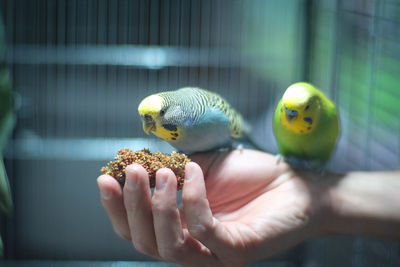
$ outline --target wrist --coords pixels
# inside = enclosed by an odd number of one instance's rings
[[[319,188],[321,207],[321,235],[334,234],[362,234],[396,238],[400,238],[400,197],[398,193],[400,189],[400,172],[350,172],[342,175],[332,174],[328,174],[326,181],[322,182],[323,185]]]

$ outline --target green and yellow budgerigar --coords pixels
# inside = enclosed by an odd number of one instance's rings
[[[273,124],[273,129],[278,145],[279,153],[286,158],[293,157],[302,160],[306,160],[312,163],[311,165],[321,167],[328,161],[336,145],[337,139],[339,135],[339,121],[337,111],[333,102],[328,99],[325,95],[311,84],[304,82],[299,82],[288,87],[278,104],[275,110]]]
[[[143,125],[143,129],[147,134],[151,132],[158,137],[166,141],[178,150],[185,153],[191,153],[211,150],[218,148],[231,146],[234,139],[239,139],[246,136],[248,129],[245,122],[242,117],[227,101],[217,94],[203,89],[190,87],[186,87],[173,91],[161,92],[147,97],[143,99],[138,107],[138,111],[141,117]]]

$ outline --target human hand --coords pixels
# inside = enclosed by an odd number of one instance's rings
[[[183,205],[178,208],[176,202],[176,178],[170,169],[160,169],[156,176],[156,188],[152,197],[150,191],[147,173],[140,165],[132,165],[126,168],[126,183],[123,190],[111,176],[103,175],[97,179],[102,195],[101,200],[112,222],[114,229],[119,236],[132,242],[138,251],[156,258],[188,266],[240,266],[281,252],[315,234],[318,230],[314,223],[318,221],[318,197],[312,185],[295,172],[284,162],[277,164],[274,156],[265,153],[249,150],[235,150],[227,152],[216,152],[194,155],[191,159],[199,164],[193,163],[186,164],[185,177],[182,198]]]

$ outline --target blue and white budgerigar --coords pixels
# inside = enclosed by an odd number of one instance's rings
[[[273,129],[278,144],[279,152],[282,156],[288,158],[292,157],[297,160],[306,161],[311,168],[321,168],[329,159],[335,147],[339,134],[339,120],[336,107],[332,101],[328,99],[325,95],[310,83],[302,82],[298,82],[288,87],[283,95],[276,108],[274,115]]]
[[[142,100],[138,107],[138,111],[141,117],[143,125],[143,129],[147,134],[151,132],[158,137],[166,141],[178,150],[185,153],[190,153],[206,151],[223,147],[227,147],[231,146],[234,139],[239,139],[246,136],[248,129],[247,125],[242,117],[226,100],[216,93],[198,88],[186,87],[173,91],[167,91],[151,95]]]

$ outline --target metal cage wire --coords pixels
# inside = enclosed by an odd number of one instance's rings
[[[341,116],[341,137],[330,167],[337,170],[366,169],[398,169],[400,160],[400,61],[400,35],[399,2],[387,0],[355,1],[295,1],[285,0],[281,1],[141,0],[86,0],[0,0],[0,9],[5,27],[7,45],[6,60],[12,74],[14,86],[18,96],[18,124],[6,155],[15,194],[17,210],[8,240],[10,258],[99,259],[99,251],[103,251],[102,259],[124,258],[131,259],[146,259],[120,244],[116,238],[110,240],[115,247],[100,246],[97,252],[86,247],[98,245],[96,234],[112,236],[109,226],[102,222],[85,235],[86,240],[84,244],[74,246],[82,232],[74,233],[78,224],[73,218],[77,211],[63,203],[69,194],[85,200],[89,194],[98,194],[88,181],[79,192],[72,188],[72,184],[98,174],[98,168],[122,146],[137,149],[148,147],[168,152],[172,148],[143,134],[136,108],[140,100],[149,94],[190,85],[201,87],[220,93],[252,123],[254,139],[270,151],[277,152],[271,128],[271,115],[280,96],[290,84],[300,80],[312,81],[336,102]],[[101,208],[93,200],[80,207],[79,214],[91,213],[94,217],[81,227],[89,227],[102,218]],[[51,229],[54,207],[58,203],[64,205],[65,210],[57,228]],[[61,243],[55,236],[61,230],[68,252],[55,249]],[[28,190],[24,185],[28,169],[36,186]],[[354,250],[367,247],[368,243],[356,241],[349,246]],[[383,244],[383,248],[398,250],[398,244]],[[386,255],[385,262],[390,262],[397,257],[395,253]],[[70,178],[68,173],[72,168],[78,177]],[[43,240],[38,249],[32,245],[39,239]],[[47,233],[40,232],[44,225],[49,229]],[[64,174],[57,173],[57,168],[64,170]],[[54,205],[47,201],[51,197]]]

